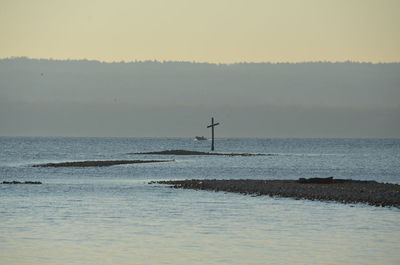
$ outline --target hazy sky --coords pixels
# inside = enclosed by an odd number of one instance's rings
[[[167,60],[221,62],[227,63],[243,61],[343,61],[347,60],[381,62],[400,61],[400,0],[394,0],[200,0],[144,0],[140,1],[130,0],[67,0],[0,0],[0,58],[15,56],[26,56],[34,58],[80,59],[84,58],[108,61],[117,61],[146,60],[150,59]]]

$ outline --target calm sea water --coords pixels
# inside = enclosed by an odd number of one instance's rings
[[[43,185],[0,185],[0,264],[400,264],[400,210],[395,208],[380,208],[360,204],[350,205],[329,202],[307,201],[283,198],[257,197],[229,193],[171,189],[165,186],[147,184],[150,180],[200,178],[212,178],[295,179],[301,177],[332,177],[373,180],[400,184],[400,139],[217,139],[216,149],[220,152],[274,153],[278,156],[256,157],[215,157],[131,155],[127,153],[179,149],[208,151],[210,142],[185,138],[25,138],[0,137],[0,180],[41,181]],[[95,168],[33,168],[31,164],[53,162],[88,160],[136,159],[172,159],[177,159],[172,163],[125,165]]]

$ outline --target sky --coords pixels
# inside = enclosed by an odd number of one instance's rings
[[[381,62],[400,62],[400,36],[399,32],[400,20],[400,1],[396,0],[206,0],[199,1],[187,0],[115,0],[111,1],[99,0],[0,0],[0,58],[25,56],[33,58],[76,59],[88,59],[104,61],[125,61],[146,60],[189,61],[219,63],[252,62],[348,61]]]

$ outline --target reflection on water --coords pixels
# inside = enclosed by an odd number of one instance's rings
[[[146,184],[149,179],[171,179],[177,174],[179,178],[211,175],[214,169],[219,173],[240,177],[241,171],[249,174],[267,172],[270,165],[281,175],[284,161],[291,167],[288,172],[295,172],[296,164],[301,166],[300,172],[326,171],[353,172],[368,162],[368,155],[381,156],[395,152],[399,149],[379,150],[378,145],[374,154],[365,152],[366,157],[357,156],[358,149],[350,150],[325,143],[313,144],[303,147],[295,146],[293,153],[322,153],[311,158],[313,162],[322,161],[321,165],[305,162],[304,157],[285,157],[259,161],[230,158],[179,158],[180,162],[173,165],[136,165],[81,169],[31,168],[26,164],[50,160],[54,148],[65,155],[54,160],[71,160],[75,155],[70,153],[77,144],[62,138],[65,150],[53,139],[48,149],[36,150],[37,143],[24,145],[24,158],[18,157],[15,150],[7,149],[21,165],[11,165],[10,155],[1,155],[0,180],[41,180],[43,185],[0,185],[0,264],[399,264],[400,209],[296,200],[283,198],[257,197],[219,192],[180,190],[175,190],[165,186]],[[119,158],[125,156],[126,150],[140,147],[125,147],[117,140],[106,143],[98,139],[98,146],[91,139],[86,146],[93,151],[101,147],[107,154],[95,154],[101,159],[112,157]],[[388,178],[395,179],[396,169],[389,166],[387,161],[377,171],[385,171]],[[83,159],[93,159],[89,151],[75,154]],[[352,163],[340,164],[338,157],[353,158]],[[284,153],[287,149],[279,150],[278,146],[273,146],[273,152]],[[268,151],[258,147],[247,151],[262,152]],[[152,144],[154,149],[161,143],[157,142]],[[334,159],[327,152],[336,154]]]

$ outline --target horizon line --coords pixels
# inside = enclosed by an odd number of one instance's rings
[[[199,64],[222,65],[248,64],[293,64],[316,63],[333,63],[331,64],[340,63],[345,63],[368,64],[399,64],[400,61],[386,61],[388,62],[381,61],[377,62],[367,61],[352,61],[354,60],[336,61],[323,60],[315,61],[261,61],[260,62],[254,61],[240,61],[229,63],[216,62],[198,61],[193,61],[185,60],[181,61],[177,60],[161,60],[155,59],[137,60],[139,59],[132,60],[108,61],[96,59],[80,58],[82,59],[60,59],[49,57],[51,58],[36,58],[25,56],[12,56],[0,58],[0,61],[5,60],[21,59],[51,61],[78,62],[82,61],[89,62],[94,62],[107,64],[122,63],[128,64],[131,63],[161,63],[159,64],[168,63],[182,63]]]
[[[131,136],[125,136],[121,135],[115,136],[88,136],[66,135],[0,135],[0,138],[131,138],[164,139],[191,139],[195,140],[193,136]],[[400,140],[400,136],[390,137],[375,137],[367,136],[351,137],[347,136],[327,137],[311,137],[313,136],[305,137],[298,137],[276,136],[222,136],[218,137],[215,137],[215,139],[225,140],[228,139],[287,139],[340,139],[344,140],[349,139],[379,140],[383,139]]]

